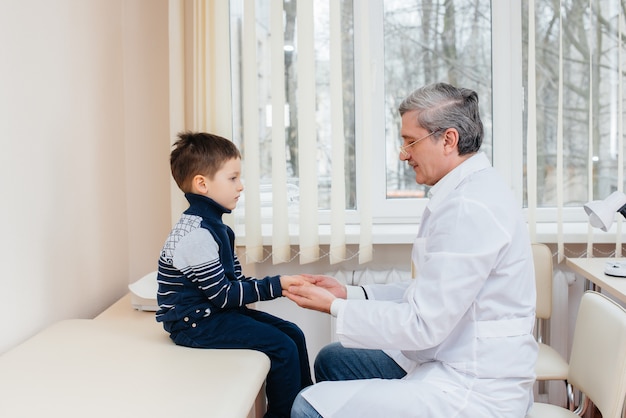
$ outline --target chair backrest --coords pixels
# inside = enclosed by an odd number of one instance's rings
[[[588,291],[582,297],[576,322],[568,375],[568,381],[576,388],[585,393],[598,408],[604,418],[620,418],[626,393],[626,310],[609,298],[599,293]]]
[[[552,313],[552,293],[553,271],[553,262],[552,253],[550,249],[547,245],[539,243],[532,243],[532,249],[535,272],[536,290],[536,317],[539,319],[549,319]]]

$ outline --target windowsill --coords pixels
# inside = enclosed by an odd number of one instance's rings
[[[412,244],[418,232],[419,223],[389,223],[387,224],[375,224],[372,228],[372,239],[374,245],[399,244]],[[563,242],[570,244],[587,243],[589,231],[588,222],[569,222],[562,225]],[[538,223],[534,241],[545,243],[558,243],[558,225],[554,223]],[[615,244],[617,235],[617,228],[615,224],[610,231],[606,232],[596,229],[591,229],[591,239],[594,244]],[[346,225],[346,244],[359,244],[360,236],[360,228],[358,224]],[[330,225],[319,225],[319,245],[329,245],[331,236]],[[265,223],[262,227],[262,244],[267,247],[272,245],[272,226]],[[290,245],[299,245],[299,236],[296,225],[291,227],[290,234]],[[238,247],[246,244],[242,225],[236,232]]]
[[[372,226],[372,236],[374,244],[412,244],[418,231],[419,224],[378,224]],[[346,244],[359,244],[360,236],[360,225],[353,224],[346,226],[345,232],[346,236]],[[320,245],[330,245],[331,230],[330,225],[318,225]],[[272,246],[272,225],[264,224],[261,229],[262,235],[262,245],[267,246]],[[297,226],[292,226],[290,233],[290,245],[299,245],[299,235]],[[241,246],[245,245],[245,237],[243,233],[243,227],[236,228],[236,245]]]
[[[563,242],[572,244],[581,243],[587,243],[589,240],[595,244],[615,244],[618,236],[617,228],[614,223],[612,228],[607,232],[596,229],[589,226],[588,222],[569,222],[562,225]],[[538,223],[536,233],[536,242],[549,243],[556,243],[558,240],[558,227],[556,223]]]

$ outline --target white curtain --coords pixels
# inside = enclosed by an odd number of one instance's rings
[[[170,140],[173,144],[177,139],[177,134],[185,130],[197,130],[208,131],[227,138],[232,135],[232,127],[230,122],[232,118],[230,86],[218,81],[230,78],[230,67],[221,63],[230,61],[229,45],[218,41],[223,34],[228,33],[229,7],[228,0],[202,1],[169,0],[169,47],[170,57],[169,61],[170,79]],[[187,206],[187,202],[172,179],[171,196],[172,224],[176,222]],[[226,223],[233,224],[232,214],[224,217]],[[191,49],[192,54],[186,54],[187,47]],[[185,28],[192,28],[188,33]],[[210,72],[211,78],[205,75]]]
[[[176,138],[177,133],[184,129],[185,125],[185,68],[184,64],[185,60],[184,47],[184,0],[170,0],[169,5],[169,44],[170,60],[169,58],[170,86],[169,90],[170,98],[169,102],[170,124],[170,141],[172,145]],[[185,200],[173,179],[170,182],[171,220],[172,226],[177,222],[181,213],[186,209]]]

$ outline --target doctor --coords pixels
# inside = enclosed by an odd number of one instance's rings
[[[422,87],[408,96],[398,108],[402,118],[400,158],[414,168],[417,183],[430,185],[429,202],[422,216],[418,235],[413,246],[412,259],[417,271],[416,278],[408,283],[357,287],[345,286],[328,276],[310,276],[312,285],[292,286],[284,294],[302,307],[330,313],[337,318],[336,331],[339,342],[325,347],[318,355],[315,366],[317,384],[301,391],[292,407],[292,417],[475,417],[522,418],[531,406],[537,346],[532,333],[535,320],[535,282],[530,242],[518,202],[479,149],[483,138],[477,95],[474,91],[441,83]]]

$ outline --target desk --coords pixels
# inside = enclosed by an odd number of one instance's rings
[[[156,416],[185,417],[246,417],[251,410],[269,369],[269,359],[263,353],[250,350],[222,350],[194,349],[175,345],[154,318],[154,312],[140,312],[132,309],[129,298],[125,297],[95,319],[75,319],[59,321],[0,357],[0,417],[23,418],[54,416],[73,418],[147,417]]]
[[[566,258],[566,265],[571,268],[574,272],[584,277],[594,284],[615,297],[622,302],[626,303],[626,278],[609,276],[604,273],[605,265],[607,261],[626,261],[626,258],[613,258]]]

